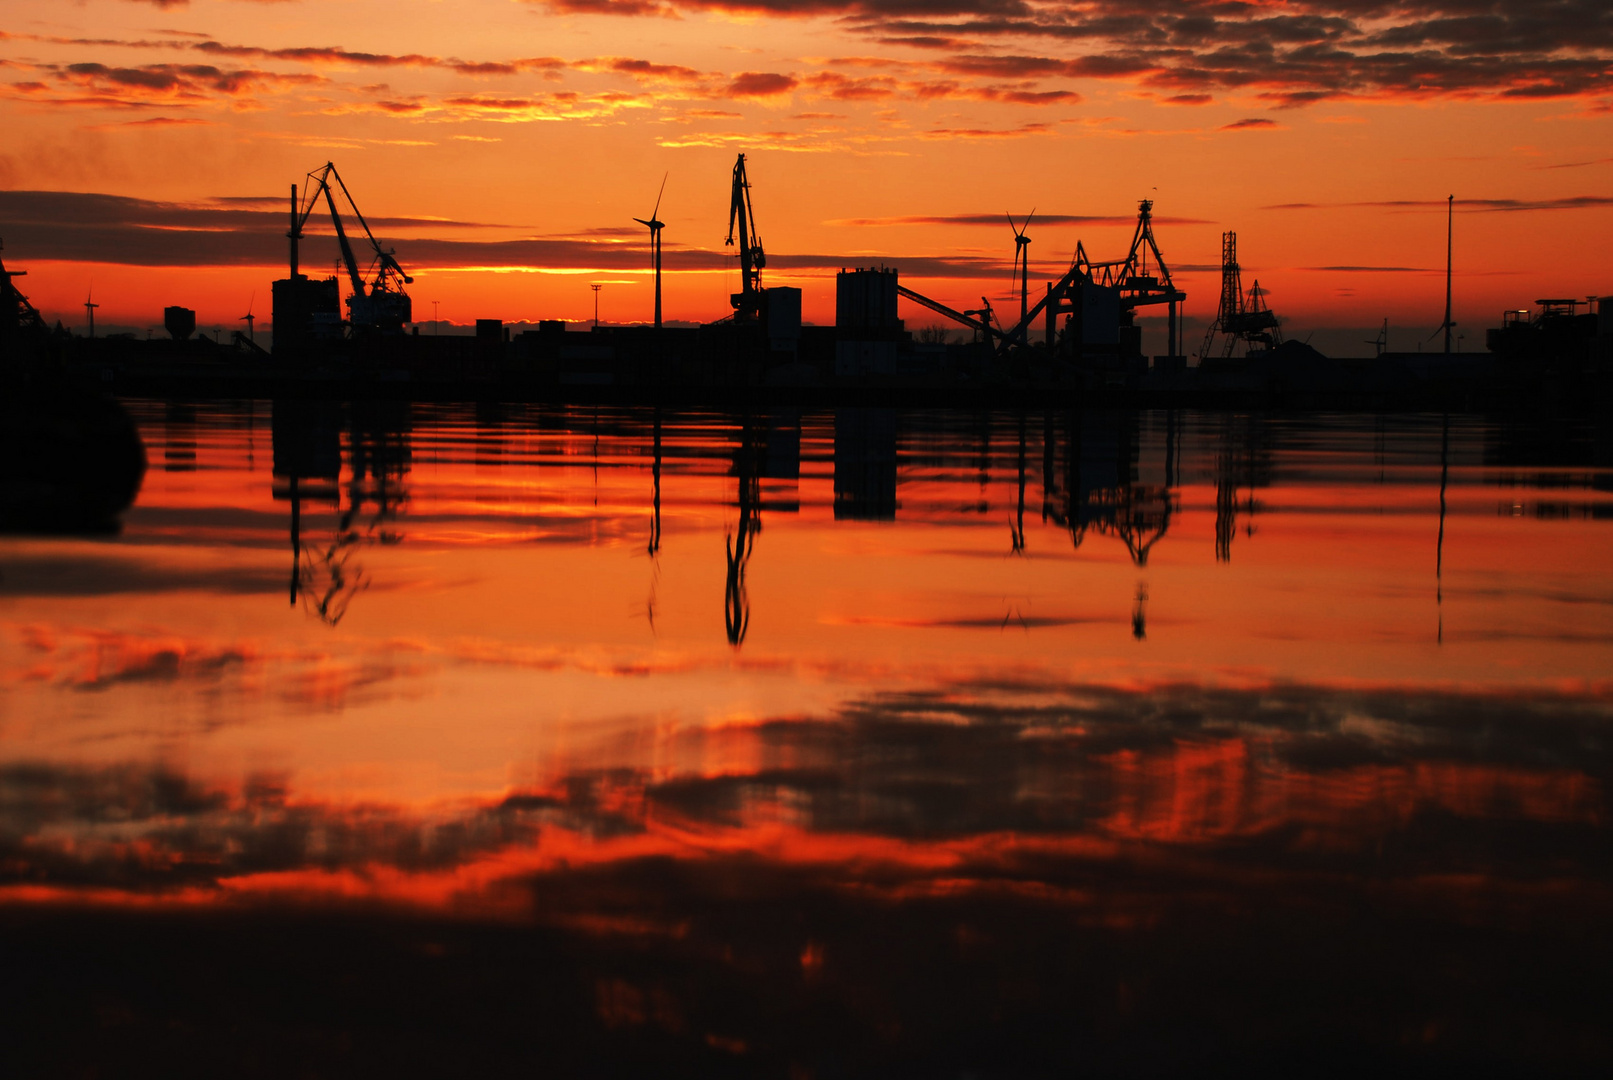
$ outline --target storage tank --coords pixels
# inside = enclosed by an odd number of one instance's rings
[[[164,325],[174,341],[187,341],[195,331],[196,322],[194,310],[178,306],[169,306],[164,309]]]

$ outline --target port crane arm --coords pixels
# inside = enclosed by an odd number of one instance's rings
[[[375,237],[333,163],[328,163],[329,173],[335,177],[348,203],[376,254],[381,272],[378,281],[385,283],[388,273],[394,273],[406,284],[412,283],[412,277],[405,274],[396,260],[393,252],[383,248]]]
[[[741,318],[760,309],[761,276],[760,272],[766,265],[765,253],[756,232],[744,155],[740,153],[734,167],[731,192],[730,223],[725,245],[734,246],[737,226],[742,274],[741,292],[730,299]]]
[[[333,177],[375,253],[378,270],[374,289],[381,291],[396,290],[396,282],[411,283],[413,278],[404,273],[393,252],[383,248],[375,237],[333,163],[328,162],[322,169],[308,174],[310,184],[305,194],[304,206],[297,219],[294,231],[299,235],[322,193],[329,212],[344,262],[355,295],[363,297],[370,293],[357,264],[356,257],[339,213],[330,181]]]
[[[366,287],[357,265],[354,253],[347,237],[334,201],[332,192],[328,183],[322,176],[320,183],[329,210],[344,262],[348,272],[355,295],[362,296],[366,295]],[[332,172],[333,167],[326,167]]]
[[[924,306],[952,320],[984,334],[988,338],[1004,339],[1004,334],[987,322],[981,321],[898,284],[897,289],[898,294]]]

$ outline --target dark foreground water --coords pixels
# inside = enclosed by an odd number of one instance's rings
[[[774,1077],[1168,1075],[1211,1071],[1565,1073],[1612,1065],[1613,439],[1605,426],[1449,417],[844,412],[748,416],[612,410],[281,403],[234,407],[133,403],[152,466],[118,536],[0,539],[0,1072],[19,1076],[757,1075]]]

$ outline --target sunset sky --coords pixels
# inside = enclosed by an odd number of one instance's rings
[[[1368,352],[1361,333],[1389,317],[1392,347],[1409,349],[1440,326],[1447,194],[1456,194],[1456,318],[1469,350],[1502,312],[1544,297],[1613,292],[1613,9],[1602,0],[1447,0],[1417,5],[1355,0],[1236,3],[1160,0],[1103,4],[1006,0],[284,0],[7,0],[0,28],[0,241],[35,305],[77,329],[93,288],[99,328],[156,326],[167,303],[196,308],[200,327],[236,328],[249,306],[267,323],[270,279],[284,275],[287,187],[333,159],[365,213],[412,274],[415,318],[524,320],[589,318],[598,281],[604,320],[648,321],[653,297],[643,228],[664,173],[667,318],[702,321],[724,316],[738,270],[725,247],[729,174],[736,152],[747,152],[759,229],[770,259],[763,283],[801,286],[808,320],[832,322],[834,270],[879,261],[900,267],[905,284],[957,306],[1008,302],[1012,235],[1002,215],[1032,210],[1032,294],[1065,269],[1078,238],[1095,259],[1123,256],[1140,198],[1155,198],[1159,242],[1188,295],[1188,352],[1215,308],[1221,230],[1237,230],[1246,283],[1258,276],[1289,332],[1338,355]],[[329,266],[335,250],[322,221],[303,258],[311,273]],[[911,328],[934,317],[903,306]],[[1144,349],[1163,351],[1158,327]]]

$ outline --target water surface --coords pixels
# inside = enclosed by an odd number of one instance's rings
[[[316,1064],[342,1075],[364,1063],[547,1064],[565,1073],[618,1065],[782,1075],[1172,1071],[1209,1062],[1584,1065],[1607,1059],[1609,850],[1607,733],[1613,689],[1613,446],[1605,426],[1460,417],[843,411],[734,414],[612,409],[281,402],[234,406],[133,402],[152,468],[116,537],[0,537],[0,899],[38,985],[10,1005],[90,1064],[141,1048],[237,1064],[245,1046],[275,1073]],[[308,996],[340,970],[355,994]]]

